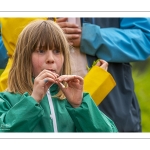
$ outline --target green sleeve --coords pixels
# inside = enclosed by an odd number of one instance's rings
[[[81,107],[73,108],[67,101],[66,106],[66,108],[68,111],[72,119],[73,120],[77,130],[77,132],[118,132],[118,131],[113,121],[109,118],[103,113],[100,111],[94,102],[91,97],[88,93],[84,93],[83,96],[83,100],[81,105],[79,106]]]
[[[35,127],[43,115],[44,113],[44,111],[38,103],[30,96],[26,93],[21,96],[17,96],[14,98],[13,96],[9,97],[5,95],[3,96],[0,95],[0,132],[32,132]],[[11,101],[16,101],[15,105],[14,103],[13,105]]]

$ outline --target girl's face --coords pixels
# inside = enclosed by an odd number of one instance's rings
[[[33,72],[33,76],[36,77],[42,70],[46,69],[51,71],[60,75],[61,73],[62,67],[64,62],[64,58],[61,52],[59,51],[61,50],[39,50],[39,48],[37,48],[32,54],[32,58]]]

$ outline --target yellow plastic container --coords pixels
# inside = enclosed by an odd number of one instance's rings
[[[110,92],[116,85],[116,83],[111,74],[106,71],[103,69],[97,66],[93,66],[91,69],[84,78],[84,91],[89,93],[95,102],[97,106],[98,105],[103,101],[103,100]]]

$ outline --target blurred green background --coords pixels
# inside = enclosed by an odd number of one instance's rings
[[[132,72],[133,78],[135,85],[135,90],[138,100],[141,110],[142,127],[142,132],[150,132],[150,58],[145,61],[141,62],[131,63],[132,67]],[[1,74],[3,70],[0,70],[0,74]]]
[[[150,58],[145,61],[141,62],[131,63],[132,67],[132,72],[133,78],[135,85],[135,90],[138,100],[141,110],[142,127],[142,132],[150,132]]]
[[[1,74],[3,70],[0,69],[0,74]]]

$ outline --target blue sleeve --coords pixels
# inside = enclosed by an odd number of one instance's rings
[[[81,44],[81,51],[89,55],[96,56],[109,62],[130,62],[141,61],[145,60],[149,57],[150,53],[150,18],[124,18],[120,19],[120,28],[99,28],[101,27],[93,24],[85,23],[83,23],[82,31]]]
[[[6,67],[8,59],[7,51],[3,43],[2,37],[0,32],[0,69],[4,69]]]

